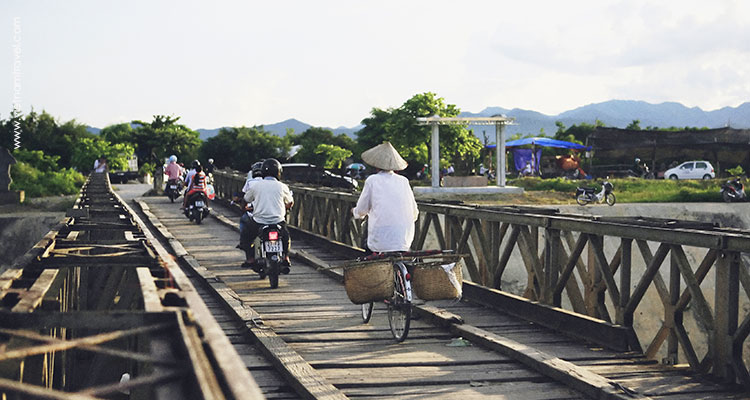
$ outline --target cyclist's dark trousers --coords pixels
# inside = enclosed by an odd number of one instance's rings
[[[244,225],[244,226],[240,233],[240,248],[245,252],[248,259],[254,258],[255,256],[254,240],[260,233],[263,226],[273,224],[258,224],[253,218],[249,218]],[[281,221],[277,223],[281,228],[280,231],[284,254],[289,256],[289,245],[290,241],[286,221]]]

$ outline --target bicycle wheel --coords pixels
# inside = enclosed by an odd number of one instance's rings
[[[394,274],[395,286],[393,298],[388,303],[388,316],[390,328],[393,336],[397,342],[403,342],[408,335],[411,317],[411,302],[406,298],[405,278],[402,273],[400,268],[394,267]]]
[[[373,307],[373,302],[369,302],[371,303],[366,303],[361,305],[362,311],[362,315],[363,323],[368,323],[370,320],[372,315]]]

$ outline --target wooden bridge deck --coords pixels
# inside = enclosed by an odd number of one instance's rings
[[[467,347],[452,347],[453,339],[463,334],[496,335],[503,341],[527,348],[518,351],[572,363],[571,376],[583,371],[613,383],[614,388],[629,388],[634,398],[705,399],[750,398],[747,394],[730,390],[690,375],[686,369],[658,365],[633,352],[615,352],[571,338],[491,308],[467,302],[430,302],[429,305],[461,316],[467,329],[457,330],[430,323],[429,317],[413,321],[409,339],[397,345],[390,335],[384,307],[376,305],[375,313],[370,324],[362,324],[359,307],[350,303],[339,281],[314,270],[315,263],[336,264],[344,261],[348,256],[333,250],[316,239],[293,234],[293,250],[313,262],[308,263],[297,260],[290,275],[282,276],[279,289],[269,290],[267,280],[258,280],[255,274],[239,267],[244,254],[235,248],[238,236],[234,227],[211,217],[200,226],[190,222],[164,197],[143,198],[154,215],[211,276],[227,286],[231,297],[260,314],[264,326],[272,329],[325,379],[349,397],[418,398],[485,398],[562,399],[587,397],[582,393],[517,361],[485,343],[472,339]],[[236,220],[233,211],[214,204],[214,212]],[[255,376],[260,385],[268,376]],[[629,398],[623,390],[619,398]]]

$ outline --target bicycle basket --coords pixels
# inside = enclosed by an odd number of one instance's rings
[[[372,262],[361,262],[344,267],[344,283],[347,295],[352,303],[359,304],[381,301],[392,296],[394,291],[394,283],[392,261],[387,261],[379,260]]]
[[[417,264],[415,264],[412,276],[412,285],[417,296],[423,300],[445,300],[460,299],[462,294],[462,270],[464,263],[462,257],[458,259]]]

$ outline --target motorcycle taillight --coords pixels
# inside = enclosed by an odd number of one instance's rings
[[[277,231],[270,231],[268,235],[268,239],[274,241],[279,239],[279,232]]]

